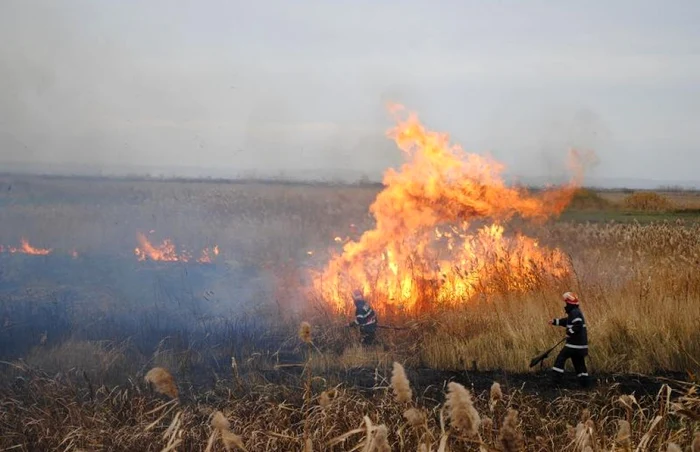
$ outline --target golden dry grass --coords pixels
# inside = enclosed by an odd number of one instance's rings
[[[664,369],[700,373],[700,277],[694,269],[700,261],[700,225],[679,220],[645,224],[552,222],[544,227],[524,227],[524,231],[549,247],[559,247],[571,257],[576,274],[567,280],[540,286],[537,291],[517,296],[501,289],[497,279],[483,290],[491,295],[454,309],[436,309],[428,291],[422,298],[430,313],[413,319],[382,317],[382,323],[403,325],[410,320],[411,331],[405,333],[380,330],[380,337],[390,351],[355,348],[356,337],[343,326],[348,320],[324,309],[322,302],[314,306],[308,317],[318,331],[313,341],[320,347],[333,350],[311,364],[321,368],[372,365],[390,366],[393,359],[448,369],[468,369],[474,360],[481,369],[524,370],[531,357],[557,340],[564,332],[546,325],[548,318],[561,315],[560,293],[572,289],[580,294],[590,333],[592,367],[597,371],[651,372]],[[298,324],[294,312],[306,271],[326,264],[328,248],[339,249],[334,236],[356,238],[373,224],[366,211],[379,187],[153,182],[90,182],[36,179],[13,184],[13,190],[0,196],[6,207],[0,210],[0,221],[9,226],[0,230],[0,243],[16,243],[11,231],[24,231],[37,245],[96,250],[102,253],[122,253],[131,259],[136,231],[151,228],[193,248],[217,242],[221,250],[221,260],[232,272],[246,264],[267,269],[274,275],[274,288],[243,309],[250,310],[272,305],[282,321]],[[95,300],[89,292],[84,305],[75,311],[75,322],[128,309],[123,300]],[[160,352],[153,363],[170,369],[182,362],[181,356]],[[102,203],[99,217],[87,204],[97,199]],[[201,354],[189,354],[189,363],[201,361]],[[144,304],[140,297],[133,301],[133,310]],[[70,355],[70,350],[57,349],[56,355]],[[5,278],[18,269],[3,268]],[[271,319],[272,312],[257,313]],[[680,192],[676,195],[690,197],[692,193]],[[125,228],[123,218],[131,219]]]
[[[669,203],[671,208],[682,210],[695,210],[700,209],[700,192],[689,190],[678,190],[656,189],[658,190],[649,191],[665,198]],[[606,190],[597,192],[598,196],[609,203],[609,207],[623,206],[624,200],[632,194],[630,190]]]
[[[261,297],[258,315],[278,322],[278,329],[299,342],[306,355],[304,378],[288,386],[267,384],[263,374],[239,375],[239,366],[266,372],[276,368],[253,343],[244,344],[243,360],[232,367],[235,384],[209,392],[182,394],[174,379],[160,389],[176,398],[169,402],[147,390],[142,375],[137,379],[123,350],[101,342],[72,339],[62,343],[51,337],[25,357],[28,364],[56,375],[68,368],[87,379],[86,388],[22,368],[3,382],[0,447],[21,450],[204,450],[211,440],[211,450],[235,449],[238,437],[248,450],[343,450],[390,446],[392,450],[437,450],[442,443],[456,450],[478,450],[480,440],[486,450],[519,450],[522,438],[526,450],[611,450],[617,440],[617,449],[664,450],[673,442],[688,450],[698,429],[697,386],[675,391],[670,405],[663,393],[657,398],[636,399],[613,392],[614,388],[548,400],[512,390],[469,392],[480,419],[476,435],[451,434],[451,419],[442,404],[409,390],[399,372],[392,387],[387,376],[396,360],[406,367],[464,370],[472,368],[525,371],[531,357],[558,341],[564,331],[547,325],[547,319],[563,315],[560,293],[572,289],[580,295],[591,342],[590,366],[592,373],[678,371],[696,379],[700,370],[700,224],[678,220],[644,224],[552,222],[542,227],[522,227],[544,245],[559,247],[570,256],[575,272],[570,278],[537,286],[536,290],[518,296],[496,287],[485,296],[455,308],[434,308],[415,316],[390,315],[379,320],[406,330],[379,330],[381,346],[367,349],[357,345],[356,332],[346,328],[348,316],[334,313],[320,299],[300,312],[289,300],[298,300],[306,268],[323,265],[336,236],[355,237],[373,223],[365,211],[376,193],[376,187],[269,186],[260,184],[107,183],[87,188],[76,181],[45,181],[2,197],[0,243],[15,243],[20,230],[38,245],[131,255],[135,231],[153,228],[193,248],[218,243],[229,269],[249,264],[272,271],[279,285],[274,295],[279,306]],[[205,368],[210,361],[230,362],[226,343],[214,352],[205,347],[176,350],[158,346],[154,354],[136,362],[144,370],[162,366],[174,375],[194,367]],[[377,385],[370,396],[354,388],[322,382],[334,371],[367,366],[377,371]],[[85,306],[75,310],[75,322],[128,309],[113,300],[87,297]],[[473,433],[467,400],[462,390],[452,385],[460,428]],[[102,384],[120,374],[135,383],[118,387]],[[3,277],[11,277],[22,269],[3,267]],[[99,216],[85,200],[101,202]],[[590,408],[591,416],[581,421],[582,405]],[[678,199],[665,193],[675,209]],[[431,307],[430,293],[425,293],[425,304]],[[37,284],[33,297],[45,288]]]
[[[3,428],[0,444],[1,450],[141,450],[146,451],[181,450],[298,450],[337,451],[354,449],[408,451],[422,450],[537,451],[630,450],[665,450],[672,442],[687,450],[696,441],[700,418],[700,386],[670,381],[654,396],[635,397],[620,392],[613,386],[585,393],[567,393],[550,400],[513,388],[500,391],[498,404],[493,411],[490,390],[473,392],[454,382],[447,384],[440,400],[435,400],[436,395],[416,397],[410,410],[405,409],[405,403],[396,401],[391,386],[376,385],[370,395],[342,385],[335,388],[332,403],[326,403],[316,391],[313,403],[307,405],[302,394],[293,386],[248,384],[238,391],[221,384],[211,391],[190,395],[188,401],[165,401],[151,395],[137,384],[114,388],[99,387],[90,399],[85,390],[65,380],[48,377],[26,366],[16,370],[22,377],[22,384],[0,385],[0,424]]]
[[[647,212],[661,212],[670,210],[673,206],[672,202],[664,196],[655,192],[635,192],[625,197],[623,201],[623,207],[629,210]]]

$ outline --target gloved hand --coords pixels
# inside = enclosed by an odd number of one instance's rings
[[[350,322],[348,325],[348,327],[353,327],[357,324],[354,322]]]

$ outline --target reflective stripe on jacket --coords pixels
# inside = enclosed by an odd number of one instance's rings
[[[365,301],[360,307],[356,308],[356,318],[355,322],[361,326],[366,326],[374,324],[378,321],[375,312]]]
[[[588,349],[588,342],[586,325],[584,316],[579,308],[575,307],[569,311],[567,317],[552,320],[555,326],[561,326],[566,328],[566,333],[567,337],[565,346],[569,348],[578,349]]]

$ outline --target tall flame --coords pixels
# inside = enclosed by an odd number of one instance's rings
[[[570,201],[581,175],[578,171],[571,183],[558,189],[546,190],[535,196],[522,189],[507,186],[501,176],[504,166],[490,157],[465,152],[461,147],[450,143],[447,134],[426,130],[414,113],[402,118],[403,107],[394,105],[391,109],[398,124],[387,133],[408,158],[399,171],[386,170],[383,188],[369,209],[376,219],[376,227],[364,233],[359,240],[346,242],[341,254],[335,254],[323,271],[312,272],[314,288],[324,300],[339,311],[348,309],[349,292],[356,287],[372,295],[373,306],[380,311],[395,308],[406,310],[438,304],[454,304],[466,302],[478,294],[496,291],[524,291],[534,288],[546,277],[562,277],[568,274],[569,266],[562,252],[541,247],[535,240],[520,234],[506,235],[504,225],[516,216],[533,221],[541,221],[560,213]]]

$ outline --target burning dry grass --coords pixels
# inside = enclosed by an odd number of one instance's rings
[[[0,446],[3,450],[135,450],[152,451],[175,450],[305,450],[328,451],[355,450],[381,451],[450,450],[498,451],[623,450],[664,450],[673,443],[685,449],[699,441],[700,402],[698,385],[669,381],[657,395],[637,397],[629,408],[619,401],[630,397],[613,387],[586,393],[570,393],[550,401],[514,388],[474,391],[450,381],[445,392],[420,388],[408,411],[402,396],[397,400],[391,386],[377,385],[369,394],[341,385],[325,389],[312,405],[307,404],[299,387],[304,384],[303,378],[287,386],[246,384],[235,390],[222,381],[210,392],[190,393],[185,399],[165,401],[151,395],[143,385],[133,382],[128,386],[112,388],[100,387],[93,394],[65,379],[50,378],[27,367],[22,367],[23,378],[0,385],[0,424],[3,428]],[[490,410],[494,396],[500,401],[494,412]],[[495,422],[480,414],[488,412],[495,416]],[[397,370],[397,381],[405,379]]]
[[[591,339],[590,369],[594,372],[610,371],[650,373],[659,370],[687,371],[691,377],[700,373],[700,278],[695,270],[700,259],[700,225],[689,221],[646,223],[575,224],[562,222],[521,229],[543,246],[564,251],[574,271],[569,277],[542,284],[533,271],[531,290],[510,292],[506,266],[497,267],[483,292],[458,308],[434,307],[435,293],[428,285],[415,295],[428,309],[413,317],[394,312],[380,317],[381,325],[403,326],[408,330],[380,330],[379,338],[384,347],[359,348],[352,331],[343,328],[348,319],[322,308],[306,318],[314,324],[312,345],[310,330],[302,328],[298,340],[313,355],[307,375],[313,375],[314,394],[306,390],[307,379],[294,386],[251,386],[253,381],[265,383],[265,375],[241,377],[235,388],[195,395],[177,393],[178,401],[161,402],[145,390],[145,381],[117,389],[102,387],[104,372],[125,374],[127,357],[118,349],[108,349],[104,344],[77,340],[61,343],[52,334],[28,356],[26,361],[56,374],[68,368],[83,369],[97,391],[36,375],[18,375],[4,382],[0,423],[3,431],[2,448],[31,443],[35,449],[80,449],[161,450],[169,445],[178,450],[202,450],[215,431],[214,451],[235,443],[228,433],[210,423],[216,409],[228,420],[230,434],[239,436],[248,450],[344,450],[366,447],[368,435],[381,448],[385,437],[393,450],[437,450],[442,438],[456,450],[479,447],[473,440],[445,434],[452,424],[441,408],[415,389],[398,403],[387,378],[379,376],[399,360],[408,369],[413,366],[465,370],[475,362],[479,369],[524,370],[531,357],[557,341],[564,332],[546,325],[548,318],[561,315],[560,292],[573,289],[581,296]],[[99,187],[102,217],[95,220],[93,210],[74,201],[32,204],[21,193],[0,208],[1,243],[21,243],[10,231],[26,231],[32,243],[57,249],[83,248],[127,253],[133,260],[133,229],[125,233],[116,224],[128,217],[142,231],[151,227],[195,249],[222,243],[222,257],[231,267],[247,265],[274,269],[282,284],[278,298],[283,303],[296,294],[304,267],[321,268],[327,261],[326,246],[340,247],[334,237],[358,237],[374,223],[365,211],[378,190],[370,187],[295,187],[258,184],[241,185],[107,182]],[[692,393],[678,406],[668,406],[663,398],[617,401],[618,393],[574,394],[549,402],[505,388],[488,393],[468,388],[481,421],[477,436],[490,447],[518,449],[520,432],[528,450],[574,450],[576,445],[601,450],[645,447],[649,450],[664,450],[671,441],[687,449],[697,428],[697,393]],[[217,361],[229,372],[227,349],[242,353],[236,366],[258,366],[263,352],[273,353],[279,342],[264,350],[255,343],[216,337],[216,327],[207,328],[215,338],[191,348],[163,350],[144,360],[178,374],[185,369]],[[376,370],[374,398],[342,386],[317,387],[327,369],[348,369],[365,366]],[[23,319],[33,319],[40,307],[19,311],[20,298],[2,299],[4,334],[14,334]],[[123,300],[90,300],[90,316],[80,307],[71,314],[75,325],[82,325],[89,317],[110,316]],[[49,183],[37,199],[63,192],[85,196],[86,189],[73,181]],[[18,272],[19,259],[1,269],[4,279]],[[579,423],[581,406],[591,407],[591,418]],[[297,320],[284,330],[296,340]],[[84,333],[92,338],[101,332],[85,328]],[[33,333],[31,343],[39,344],[39,335]],[[262,363],[259,368],[272,369],[275,364]],[[279,309],[288,317],[287,304]]]
[[[436,305],[464,304],[483,294],[492,293],[494,285],[517,294],[540,287],[543,280],[557,279],[568,274],[570,269],[563,253],[557,249],[547,249],[522,233],[506,234],[508,224],[513,217],[539,222],[561,213],[570,201],[580,180],[581,172],[577,170],[570,183],[562,187],[533,194],[526,190],[506,185],[502,177],[503,165],[490,157],[466,152],[458,145],[451,143],[447,134],[427,130],[412,112],[404,119],[397,114],[397,125],[387,133],[410,159],[397,171],[387,170],[384,176],[384,188],[369,208],[377,222],[374,228],[363,233],[359,239],[345,242],[342,253],[335,254],[322,271],[313,272],[314,288],[335,310],[346,311],[345,294],[356,288],[373,295],[375,309],[383,315],[393,309],[414,313],[422,308],[430,310]],[[571,152],[574,164],[579,167],[579,153]],[[430,301],[421,296],[427,289],[432,292]]]
[[[530,232],[544,243],[566,244],[574,272],[569,280],[524,294],[514,294],[505,289],[474,300],[458,308],[433,307],[429,312],[416,316],[380,315],[380,324],[407,327],[407,331],[379,330],[380,340],[394,353],[393,358],[411,365],[419,364],[440,369],[467,369],[475,362],[479,369],[526,370],[530,358],[557,342],[563,335],[563,330],[546,325],[549,318],[564,316],[560,295],[567,290],[575,290],[581,297],[591,343],[589,366],[595,373],[604,371],[650,373],[663,370],[673,370],[700,374],[700,279],[694,269],[700,261],[700,223],[677,221],[673,222],[588,224],[554,223]],[[335,318],[330,314],[313,322],[326,330],[320,334],[319,347],[343,350],[335,355],[340,366],[387,365],[385,353],[380,349],[361,350],[347,347],[349,334],[341,334],[343,317],[327,326]],[[417,293],[428,305],[435,300],[430,289]],[[497,277],[493,286],[500,286]]]

